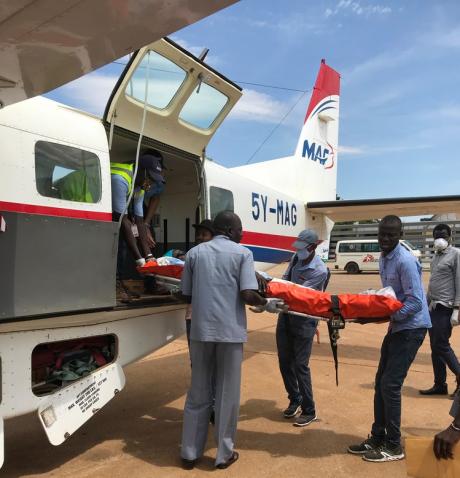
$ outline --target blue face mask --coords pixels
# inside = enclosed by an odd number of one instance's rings
[[[299,259],[300,260],[304,260],[308,259],[311,254],[311,250],[310,252],[307,247],[303,249],[297,250],[297,252],[296,252]]]

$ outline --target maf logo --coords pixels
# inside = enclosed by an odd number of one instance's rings
[[[333,168],[334,164],[334,156],[335,156],[333,147],[328,142],[328,147],[320,145],[315,142],[309,143],[308,138],[304,142],[302,150],[302,157],[307,158],[313,161],[317,161],[327,169]]]

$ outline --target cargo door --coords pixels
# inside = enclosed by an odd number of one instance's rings
[[[122,129],[151,138],[158,142],[200,157],[207,145],[222,122],[242,95],[241,88],[169,39],[165,38],[139,50],[131,58],[113,91],[104,114],[104,120],[109,126],[111,131]]]

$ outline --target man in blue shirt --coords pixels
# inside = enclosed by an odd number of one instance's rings
[[[414,256],[399,244],[402,233],[402,224],[399,217],[390,215],[384,217],[379,224],[378,235],[379,245],[382,252],[380,260],[380,276],[384,287],[391,286],[394,290],[398,299],[403,303],[403,307],[391,316],[388,332],[383,341],[381,349],[381,356],[375,380],[374,409],[374,420],[370,437],[358,445],[348,446],[349,453],[362,455],[364,460],[372,462],[381,462],[399,460],[405,458],[401,443],[400,425],[401,421],[401,389],[406,376],[431,324],[426,297],[423,289],[420,264]]]
[[[215,427],[214,432],[217,443],[216,468],[226,468],[235,462],[239,455],[234,449],[240,398],[241,365],[243,356],[243,345],[247,340],[247,324],[245,304],[255,306],[272,313],[278,312],[283,302],[273,298],[265,299],[257,292],[259,287],[254,268],[252,252],[239,244],[242,236],[242,226],[240,218],[231,211],[222,211],[214,219],[215,236],[212,240],[199,244],[187,253],[181,281],[182,294],[192,306],[192,314],[190,338],[190,354],[192,366],[191,386],[185,402],[181,453],[183,468],[192,469],[199,458],[203,455],[207,439],[208,426],[215,395]]]
[[[316,413],[309,364],[313,340],[317,326],[317,320],[308,319],[284,313],[279,316],[276,332],[276,337],[280,370],[286,390],[288,394],[289,406],[283,413],[284,418],[291,418],[302,412],[293,425],[301,427],[308,425],[316,419]],[[321,259],[315,253],[319,241],[315,231],[307,229],[301,232],[292,246],[297,250],[282,278],[317,290],[323,290],[329,275],[328,270]]]

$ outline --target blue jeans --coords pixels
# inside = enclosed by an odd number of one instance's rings
[[[375,380],[374,409],[374,423],[372,427],[372,435],[376,440],[384,442],[391,447],[400,446],[401,436],[400,430],[401,418],[401,389],[410,367],[425,337],[427,328],[403,330],[395,333],[389,332],[384,338],[381,349],[381,356]]]
[[[316,415],[314,402],[310,369],[309,364],[313,341],[318,321],[294,316],[287,314],[280,314],[278,320],[276,332],[276,339],[278,351],[279,365],[284,384],[290,401],[299,403],[302,407],[302,413],[310,415]]]
[[[434,374],[434,384],[440,386],[445,385],[447,376],[446,369],[446,365],[456,376],[460,374],[460,364],[455,354],[450,345],[449,341],[452,331],[452,327],[450,320],[453,310],[438,303],[435,308],[430,312],[432,327],[429,331],[430,343],[432,352],[431,356]]]

